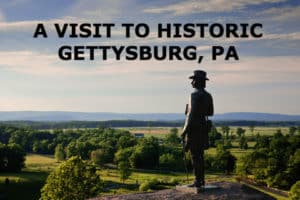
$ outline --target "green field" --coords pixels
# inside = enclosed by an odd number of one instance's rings
[[[163,137],[170,132],[171,127],[138,127],[134,128],[130,127],[128,128],[124,127],[126,128],[119,128],[122,129],[127,130],[131,132],[132,133],[141,133],[145,134],[146,137],[150,136]],[[252,136],[257,134],[270,136],[274,134],[278,130],[280,129],[281,130],[283,134],[287,134],[289,130],[289,127],[254,127],[254,129],[253,134],[251,131],[249,127],[244,127],[242,126],[240,127],[246,130],[245,134],[246,138],[248,136]],[[230,134],[235,135],[236,135],[236,129],[239,127],[235,126],[230,126]],[[221,127],[217,127],[218,132],[222,133],[223,135]],[[182,127],[177,127],[178,129],[179,134],[181,133]]]
[[[289,127],[254,127],[254,129],[253,134],[251,131],[249,127],[245,127],[241,126],[240,128],[246,129],[245,136],[252,136],[258,134],[262,135],[266,135],[270,136],[274,134],[278,130],[280,129],[281,130],[283,134],[287,134],[289,130]],[[236,129],[239,127],[234,126],[230,126],[230,134],[235,135],[236,135]],[[221,134],[222,132],[222,131],[221,127],[217,127],[217,129]]]
[[[25,164],[26,166],[21,173],[0,173],[0,194],[9,199],[38,199],[41,187],[43,186],[48,175],[49,171],[53,170],[58,164],[54,160],[53,156],[49,156],[32,154],[27,154]],[[6,178],[10,179],[8,185],[4,184]]]

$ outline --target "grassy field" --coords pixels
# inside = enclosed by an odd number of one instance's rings
[[[251,131],[249,127],[245,127],[241,126],[240,128],[246,129],[245,136],[252,136],[257,134],[264,135],[272,135],[277,132],[276,131],[280,129],[281,130],[283,134],[287,134],[289,130],[289,127],[254,127],[254,129],[253,134]],[[235,135],[236,135],[236,131],[238,127],[232,126],[230,128],[230,134]],[[221,134],[222,132],[222,131],[221,127],[217,127],[217,129]]]
[[[120,129],[128,130],[132,133],[142,133],[146,136],[144,137],[154,136],[159,137],[163,137],[170,132],[171,127],[138,127],[134,128],[130,127],[131,128],[122,128]],[[252,136],[257,134],[264,135],[272,135],[277,132],[276,131],[280,129],[281,130],[283,134],[287,134],[289,130],[289,127],[254,127],[254,129],[253,134],[251,131],[249,127],[244,127],[242,126],[240,127],[246,130],[245,134],[246,138],[248,136]],[[239,128],[235,126],[231,126],[230,129],[230,134],[235,135],[236,135],[236,129]],[[222,133],[223,135],[221,127],[217,127],[218,132]],[[177,127],[178,129],[179,134],[181,133],[182,127]]]
[[[129,127],[131,128],[120,128],[126,130],[127,130],[134,134],[137,133],[143,133],[145,136],[146,137],[154,136],[160,138],[164,138],[166,134],[170,133],[171,127],[141,127],[135,128]],[[180,133],[181,129],[180,127],[179,127],[177,127]]]
[[[25,163],[27,168],[24,168],[22,172],[18,173],[0,173],[0,194],[4,196],[4,199],[26,199],[30,200],[34,199],[38,199],[40,195],[40,190],[42,186],[43,186],[48,175],[49,171],[53,170],[58,164],[52,156],[39,155],[35,154],[27,154]],[[4,182],[7,177],[9,179],[9,183],[7,186]]]

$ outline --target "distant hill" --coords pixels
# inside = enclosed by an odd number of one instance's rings
[[[120,113],[98,112],[77,112],[55,111],[0,111],[0,121],[58,121],[96,121],[119,120],[128,120],[151,121],[181,121],[185,118],[184,114],[176,113]],[[216,121],[233,121],[237,120],[239,121],[243,120],[250,121],[300,121],[300,115],[291,115],[277,114],[265,113],[243,112],[231,112],[233,113],[216,114],[212,119]]]

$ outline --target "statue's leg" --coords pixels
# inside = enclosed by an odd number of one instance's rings
[[[192,150],[191,153],[193,167],[195,178],[195,183],[194,181],[195,186],[199,187],[203,185],[204,185],[204,153],[203,149],[198,149],[196,150]]]
[[[205,185],[205,170],[204,155],[204,151],[202,148],[200,151],[200,163],[199,176],[199,180],[201,184],[201,186]]]

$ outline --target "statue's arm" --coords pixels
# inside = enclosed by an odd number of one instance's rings
[[[192,94],[189,98],[189,102],[188,106],[189,105],[187,110],[185,123],[183,128],[181,136],[183,140],[184,139],[189,130],[190,126],[191,119],[193,111],[193,96]]]
[[[211,95],[209,93],[209,97],[208,112],[208,116],[213,116],[214,114],[214,110],[213,99]]]

